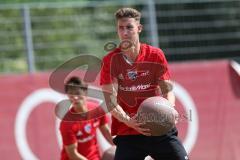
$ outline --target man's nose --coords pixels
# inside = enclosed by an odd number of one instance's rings
[[[126,36],[128,35],[128,30],[126,29],[123,30],[123,35]]]

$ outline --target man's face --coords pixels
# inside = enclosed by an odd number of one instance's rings
[[[86,99],[86,89],[69,89],[67,93],[68,97],[72,103],[73,104],[78,104],[82,102],[80,101],[85,101]]]
[[[139,33],[140,33],[142,29],[142,25],[137,21],[133,18],[122,18],[117,21],[117,30],[120,41],[127,40],[129,40],[132,41],[135,45],[137,41],[138,43],[139,37]]]

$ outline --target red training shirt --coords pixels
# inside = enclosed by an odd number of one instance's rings
[[[145,44],[140,44],[140,51],[134,63],[128,60],[127,60],[126,56],[122,53],[120,48],[117,48],[113,51],[109,53],[103,58],[102,65],[100,80],[100,85],[105,85],[113,83],[116,79],[118,86],[117,102],[130,117],[135,115],[141,102],[148,97],[159,96],[160,94],[158,82],[160,80],[166,80],[170,79],[167,61],[162,50],[158,48]],[[112,132],[112,135],[131,135],[140,134],[135,130],[127,126],[123,123],[112,117],[112,124],[111,128]]]
[[[63,144],[63,148],[61,154],[61,160],[69,160],[68,156],[64,148],[65,145],[69,145],[77,142],[78,143],[78,147],[77,149],[79,153],[91,160],[98,160],[100,159],[100,155],[96,137],[96,130],[98,127],[103,125],[107,123],[107,119],[106,115],[96,119],[92,119],[87,121],[61,121],[60,126],[60,130],[62,137]],[[93,109],[96,105],[97,104],[89,101],[88,100],[87,105],[89,109]],[[69,112],[74,113],[76,113],[72,107]]]

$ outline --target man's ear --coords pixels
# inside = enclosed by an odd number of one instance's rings
[[[143,29],[143,25],[139,24],[138,27],[138,33],[142,33],[141,32]]]

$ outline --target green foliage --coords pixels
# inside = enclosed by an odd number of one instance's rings
[[[36,65],[36,70],[46,70],[53,69],[67,60],[81,54],[90,54],[102,57],[106,52],[104,49],[104,45],[110,40],[116,39],[115,27],[113,14],[117,7],[111,7],[106,7],[66,7],[52,8],[40,7],[30,8],[33,46]],[[24,21],[21,8],[17,9],[6,9],[0,10],[0,18],[2,25],[0,25],[0,44],[2,47],[0,53],[0,60],[3,61],[0,66],[0,72],[9,71],[23,71],[27,72],[26,62],[22,63],[22,62],[26,61],[26,54],[24,32]],[[14,59],[14,61],[8,61],[5,63],[5,59]],[[22,64],[22,66],[18,66]]]
[[[113,21],[115,19],[103,21],[99,16],[101,14],[98,8],[84,7],[86,8],[70,8],[42,9],[36,9],[31,11],[32,15],[36,21],[32,21],[32,26],[34,31],[38,31],[45,34],[34,34],[33,39],[35,46],[35,50],[37,69],[42,70],[56,67],[67,59],[71,58],[80,54],[92,54],[100,57],[105,54],[103,47],[105,42],[104,39],[109,39],[114,38],[114,33],[104,32],[104,27]],[[41,20],[40,18],[45,17],[46,19],[46,16],[51,17],[49,20],[45,19]],[[114,26],[112,26],[112,30],[114,30]],[[38,19],[35,17],[40,17]],[[43,57],[48,57],[47,59]]]
[[[66,2],[66,0],[0,0],[0,3],[4,4],[8,4],[13,3],[11,4],[22,3],[31,3],[38,2],[36,3],[45,2]],[[70,0],[73,1],[77,1],[75,2],[83,1],[87,1],[85,0]]]

